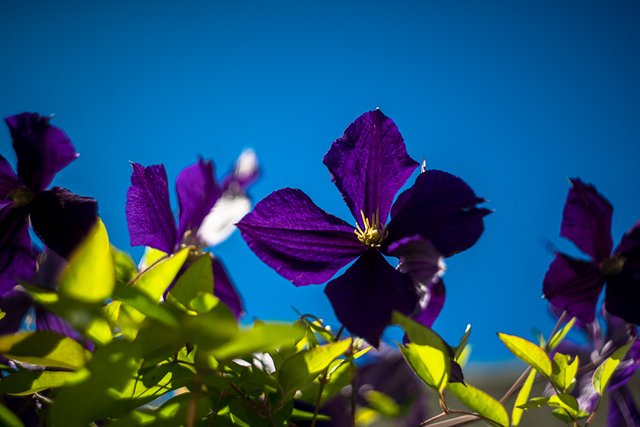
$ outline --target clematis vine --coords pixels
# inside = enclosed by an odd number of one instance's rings
[[[167,175],[163,165],[154,165],[146,167],[133,162],[132,183],[127,194],[126,214],[132,246],[143,245],[170,254],[185,246],[193,246],[199,254],[204,248],[222,240],[223,235],[228,236],[230,226],[249,210],[250,206],[246,206],[246,189],[257,177],[257,163],[255,159],[249,168],[241,156],[233,172],[226,177],[222,186],[215,180],[212,162],[201,159],[196,163],[182,170],[176,180],[176,190],[178,198],[179,210],[177,227],[174,219],[169,200]],[[212,256],[212,265],[215,283],[214,292],[231,310],[236,317],[240,317],[244,310],[242,301],[219,258]],[[224,206],[217,205],[221,202],[234,212],[220,219],[209,218],[214,215],[223,217]],[[207,224],[206,230],[202,227]]]
[[[632,391],[629,385],[629,381],[640,367],[640,343],[637,339],[637,328],[620,318],[609,314],[603,307],[602,314],[604,321],[604,328],[598,318],[587,324],[578,321],[577,326],[586,338],[587,343],[580,345],[568,340],[563,341],[556,350],[562,353],[579,357],[578,377],[576,379],[576,385],[572,392],[582,410],[591,413],[596,409],[600,397],[594,388],[592,379],[596,368],[617,350],[631,341],[635,340],[631,347],[613,375],[607,387],[609,395],[609,401],[607,419],[607,427],[635,427],[640,425],[640,410],[634,400]]]
[[[578,259],[558,251],[544,278],[543,289],[544,295],[553,305],[586,323],[594,322],[598,297],[605,286],[605,309],[610,313],[636,325],[640,325],[640,313],[637,309],[637,302],[640,298],[640,222],[630,229],[623,237],[619,245],[612,251],[613,245],[611,235],[612,206],[592,185],[583,183],[580,179],[574,177],[564,208],[560,234],[571,241],[583,252],[589,256],[589,260]]]
[[[97,218],[97,204],[94,199],[77,195],[64,188],[56,187],[47,189],[57,173],[78,157],[69,137],[60,129],[49,124],[51,117],[43,117],[36,113],[23,113],[6,118],[17,159],[17,175],[4,157],[0,156],[0,295],[10,290],[17,284],[18,279],[28,279],[35,273],[36,254],[29,235],[29,222],[35,233],[46,246],[63,257],[68,257],[90,230]]]
[[[296,286],[324,283],[333,278],[340,269],[356,260],[345,272],[328,283],[325,290],[339,321],[354,334],[362,337],[377,348],[383,331],[391,321],[392,312],[396,310],[406,315],[414,315],[420,312],[424,294],[438,276],[441,266],[440,260],[471,247],[483,233],[483,218],[490,211],[476,206],[483,202],[463,180],[444,172],[429,169],[419,174],[414,184],[394,200],[396,195],[419,164],[407,154],[404,142],[395,124],[378,109],[364,114],[348,127],[343,136],[334,142],[323,161],[355,219],[355,226],[322,210],[301,190],[289,188],[276,191],[261,201],[238,224],[242,236],[257,256]],[[399,257],[399,269],[394,268],[385,260],[385,256]]]

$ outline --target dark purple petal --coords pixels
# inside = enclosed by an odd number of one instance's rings
[[[92,198],[80,196],[60,187],[56,187],[36,194],[30,208],[31,223],[34,231],[46,246],[55,251],[60,255],[67,258],[89,233],[96,222],[98,209],[96,201]]]
[[[619,273],[606,276],[607,285],[605,291],[605,306],[607,311],[629,323],[640,325],[640,310],[638,310],[638,301],[640,301],[640,258],[634,259],[629,257],[625,262],[623,268]]]
[[[624,359],[618,366],[612,377],[608,385],[608,389],[610,392],[626,385],[640,368],[640,341],[635,340]]]
[[[614,254],[620,256],[627,258],[640,258],[640,222],[637,222],[628,232],[624,234],[618,247],[615,249]]]
[[[16,189],[22,185],[22,184],[16,175],[8,161],[2,156],[0,156],[0,198],[5,200],[10,198],[11,193]]]
[[[419,301],[418,293],[409,276],[399,272],[391,266],[378,251],[370,250],[362,255],[344,274],[328,283],[325,289],[338,320],[353,334],[366,339],[371,345],[378,347],[380,343],[380,337],[386,327],[390,324],[393,311],[397,311],[405,315],[412,315]]]
[[[317,207],[309,197],[300,190],[287,188],[272,193],[256,205],[253,211],[245,216],[238,225],[243,237],[249,246],[260,259],[296,286],[324,283],[332,277],[341,268],[357,257],[365,248],[358,240],[351,225]]]
[[[399,258],[399,262],[397,269],[404,273],[409,274],[414,281],[422,286],[428,286],[436,277],[436,275],[444,270],[444,265],[441,260],[443,255],[436,250],[432,243],[417,235],[403,238],[389,245],[386,252],[389,255]]]
[[[127,194],[126,213],[131,246],[145,245],[169,253],[173,252],[177,243],[177,232],[174,218],[170,205],[166,171],[163,165],[154,165],[146,167],[136,163],[132,163],[131,185],[128,190]]]
[[[445,172],[434,170],[430,170],[420,174],[415,181],[414,185],[399,196],[391,211],[392,218],[388,228],[389,235],[386,241],[395,242],[403,238],[418,234],[430,242],[446,257],[462,251],[473,245],[479,238],[484,230],[483,217],[491,212],[487,209],[475,207],[480,203],[484,202],[484,199],[477,197],[473,191],[463,180]]]
[[[429,284],[425,295],[420,302],[421,309],[417,316],[413,317],[416,321],[426,326],[431,327],[443,308],[446,296],[445,286],[441,278],[439,278]]]
[[[48,187],[56,174],[79,156],[76,152],[67,135],[60,129],[49,124],[51,117],[43,117],[36,113],[22,113],[5,119],[10,131],[13,142],[13,146],[17,156],[17,169],[18,175],[24,184],[32,190],[39,191]]]
[[[14,288],[18,283],[18,279],[26,280],[31,278],[35,272],[35,263],[36,255],[33,249],[31,239],[29,235],[28,223],[27,219],[28,211],[24,208],[13,208],[10,203],[0,208],[0,295]]]
[[[571,179],[572,187],[568,194],[564,209],[560,235],[570,240],[581,250],[592,257],[595,261],[600,261],[609,256],[612,248],[611,230],[612,206],[603,196],[598,193],[594,186],[584,183],[578,178]]]
[[[381,222],[385,223],[393,200],[399,189],[403,186],[418,164],[408,156],[403,139],[393,121],[385,116],[379,109],[363,114],[348,127],[342,137],[335,141],[323,160],[330,172],[333,181],[337,186],[353,215],[361,226],[363,226],[361,212],[370,220],[374,214],[378,214]]]
[[[609,409],[607,417],[607,427],[640,427],[640,412],[634,401],[633,395],[628,387],[623,387],[612,392],[611,393],[609,401]]]
[[[244,304],[239,294],[227,273],[222,263],[215,257],[212,262],[213,275],[214,279],[214,295],[218,297],[221,301],[229,307],[236,318],[239,319],[244,313]]]
[[[603,286],[603,279],[596,264],[575,259],[558,252],[545,275],[543,285],[543,292],[546,298],[555,306],[566,311],[571,317],[575,316],[584,323],[591,323],[595,318],[596,306],[598,298]]]
[[[24,318],[31,306],[31,299],[27,293],[19,290],[11,290],[0,297],[0,310],[6,314],[0,321],[0,335],[6,335],[15,333],[21,326]]]
[[[204,219],[221,195],[222,191],[214,177],[213,165],[211,161],[206,161],[201,159],[196,163],[187,167],[181,171],[176,180],[176,188],[179,206],[179,216],[178,239],[182,239],[186,231],[191,231],[196,232]]]

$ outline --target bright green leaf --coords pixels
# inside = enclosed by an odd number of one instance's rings
[[[577,419],[590,415],[580,409],[577,401],[574,397],[568,394],[564,393],[559,393],[561,394],[556,394],[550,397],[547,403],[549,407],[560,409],[564,411],[571,419]]]
[[[99,218],[96,224],[85,239],[70,257],[69,263],[63,272],[59,280],[59,293],[79,301],[88,302],[100,302],[110,297],[114,287],[115,282],[113,258],[111,252],[111,248],[106,230],[102,222]]]
[[[189,248],[184,248],[175,254],[160,260],[142,272],[131,285],[132,287],[140,290],[145,293],[154,301],[159,301],[166,290],[171,284],[182,267],[189,253]]]
[[[442,391],[447,386],[451,364],[450,351],[448,346],[441,337],[429,328],[414,321],[394,311],[393,318],[394,322],[401,325],[409,337],[411,343],[400,348],[405,358],[416,373],[428,386],[438,391]]]
[[[559,353],[555,353],[553,357],[552,368],[552,373],[550,380],[557,388],[563,392],[568,392],[577,373],[579,361],[577,356],[573,357]]]
[[[372,409],[373,409],[382,415],[391,418],[399,416],[402,412],[402,409],[393,398],[381,392],[373,390],[365,394],[365,398],[368,402]]]
[[[0,353],[9,359],[13,359],[23,362],[41,366],[52,367],[75,370],[82,367],[91,356],[79,343],[70,338],[61,336],[51,332],[45,331],[40,331],[36,332],[25,332],[12,335],[0,336]]]
[[[163,305],[158,304],[155,300],[151,299],[149,295],[140,289],[136,287],[118,284],[115,291],[114,296],[117,300],[121,301],[137,310],[142,314],[164,324],[174,329],[179,329],[179,323],[173,314]]]
[[[116,283],[127,284],[130,280],[134,278],[138,271],[137,267],[131,256],[112,245],[111,248],[111,253],[113,260]]]
[[[211,354],[220,361],[244,357],[256,352],[267,352],[285,346],[294,346],[296,342],[304,336],[305,331],[299,324],[277,323],[256,323],[253,327],[241,330],[235,337],[227,342],[211,350]]]
[[[465,332],[461,338],[458,345],[455,350],[454,355],[454,359],[458,362],[464,350],[466,349],[467,345],[471,332],[471,326],[472,325],[468,324],[465,330]]]
[[[19,395],[29,395],[46,389],[60,387],[68,381],[75,373],[62,371],[20,370],[2,378],[0,382],[0,395],[4,394]]]
[[[592,381],[595,390],[601,395],[604,393],[605,389],[615,370],[626,355],[626,354],[633,343],[633,341],[621,347],[617,350],[599,366],[594,373]]]
[[[470,385],[466,385],[461,383],[449,383],[447,389],[461,402],[473,411],[484,417],[486,419],[491,421],[498,426],[505,427],[509,426],[509,417],[503,405],[495,399],[484,392]]]
[[[351,347],[351,339],[346,339],[341,341],[305,350],[297,353],[285,361],[278,374],[278,380],[285,393],[290,393],[303,387],[306,383],[310,382],[329,366],[333,360],[344,354]]]
[[[554,350],[561,342],[566,336],[572,328],[575,323],[576,318],[574,317],[568,322],[550,338],[549,342],[547,346],[548,351]]]
[[[523,413],[523,409],[519,406],[524,404],[528,401],[535,378],[536,374],[536,371],[532,369],[526,379],[518,393],[514,403],[511,419],[512,425],[514,427],[518,426],[520,422]]]
[[[545,405],[546,405],[549,400],[549,397],[535,397],[530,399],[529,400],[529,401],[525,403],[518,405],[518,407],[525,410],[535,408],[539,408]]]
[[[212,269],[212,262],[209,254],[205,253],[189,266],[189,267],[178,279],[168,295],[168,300],[174,302],[187,309],[193,309],[190,305],[191,301],[200,294],[213,294],[214,280]]]
[[[517,336],[500,333],[498,335],[501,340],[514,355],[546,377],[550,377],[552,373],[552,365],[548,355],[541,347],[529,341]]]

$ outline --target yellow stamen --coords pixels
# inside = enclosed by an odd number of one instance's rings
[[[388,233],[386,230],[386,225],[381,227],[379,216],[379,211],[378,209],[371,219],[365,217],[364,211],[361,211],[362,221],[364,226],[364,230],[357,223],[354,232],[360,242],[369,247],[375,248],[376,247],[380,247],[383,240],[387,237]]]

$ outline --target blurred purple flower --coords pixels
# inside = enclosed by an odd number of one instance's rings
[[[60,129],[49,124],[51,117],[43,117],[35,113],[23,113],[6,118],[17,159],[17,175],[4,157],[0,156],[0,295],[16,286],[17,280],[31,277],[35,271],[35,254],[29,234],[29,219],[36,234],[46,246],[66,258],[90,230],[97,218],[97,203],[93,199],[76,195],[65,189],[58,187],[46,190],[57,173],[78,157],[67,135]]]
[[[383,330],[390,322],[394,309],[408,316],[418,312],[421,297],[440,269],[439,260],[466,249],[475,243],[483,231],[483,218],[489,211],[475,206],[485,200],[477,197],[468,185],[455,176],[439,171],[425,171],[418,176],[413,186],[398,196],[392,207],[394,197],[418,165],[407,153],[403,140],[395,124],[378,109],[364,114],[348,127],[342,137],[335,141],[323,160],[355,219],[356,227],[320,209],[302,190],[287,188],[274,192],[261,201],[238,225],[244,239],[257,256],[296,286],[325,283],[343,267],[355,260],[345,273],[330,281],[325,289],[339,321],[354,334],[363,337],[377,348]],[[394,256],[400,258],[400,272],[389,265],[383,256]]]
[[[613,245],[611,235],[612,206],[592,185],[583,183],[580,179],[574,178],[565,204],[560,234],[571,241],[582,251],[589,256],[590,260],[580,260],[558,251],[545,276],[543,286],[544,295],[553,305],[586,323],[594,321],[598,298],[606,281],[605,298],[606,311],[636,325],[640,324],[640,312],[637,308],[637,303],[640,299],[640,222],[624,235],[618,247],[612,252]]]
[[[205,230],[201,229],[203,224],[212,215],[223,215],[224,208],[214,208],[221,199],[227,196],[229,209],[238,211],[234,198],[246,197],[245,188],[254,180],[243,176],[243,184],[233,184],[241,178],[235,178],[236,170],[226,178],[224,188],[215,180],[212,162],[201,159],[196,163],[187,167],[180,172],[176,180],[176,190],[178,197],[179,210],[177,227],[170,207],[167,176],[163,165],[154,165],[145,167],[133,162],[132,184],[127,193],[126,212],[131,245],[144,245],[171,254],[178,250],[181,246],[192,245],[201,249],[221,240],[220,233],[228,233],[230,216]],[[213,257],[212,262],[215,283],[214,292],[232,311],[239,318],[244,310],[242,301],[219,258]],[[233,187],[234,195],[228,195],[229,187]],[[257,174],[257,169],[252,168],[250,174]],[[249,208],[243,211],[239,215],[244,215]]]

